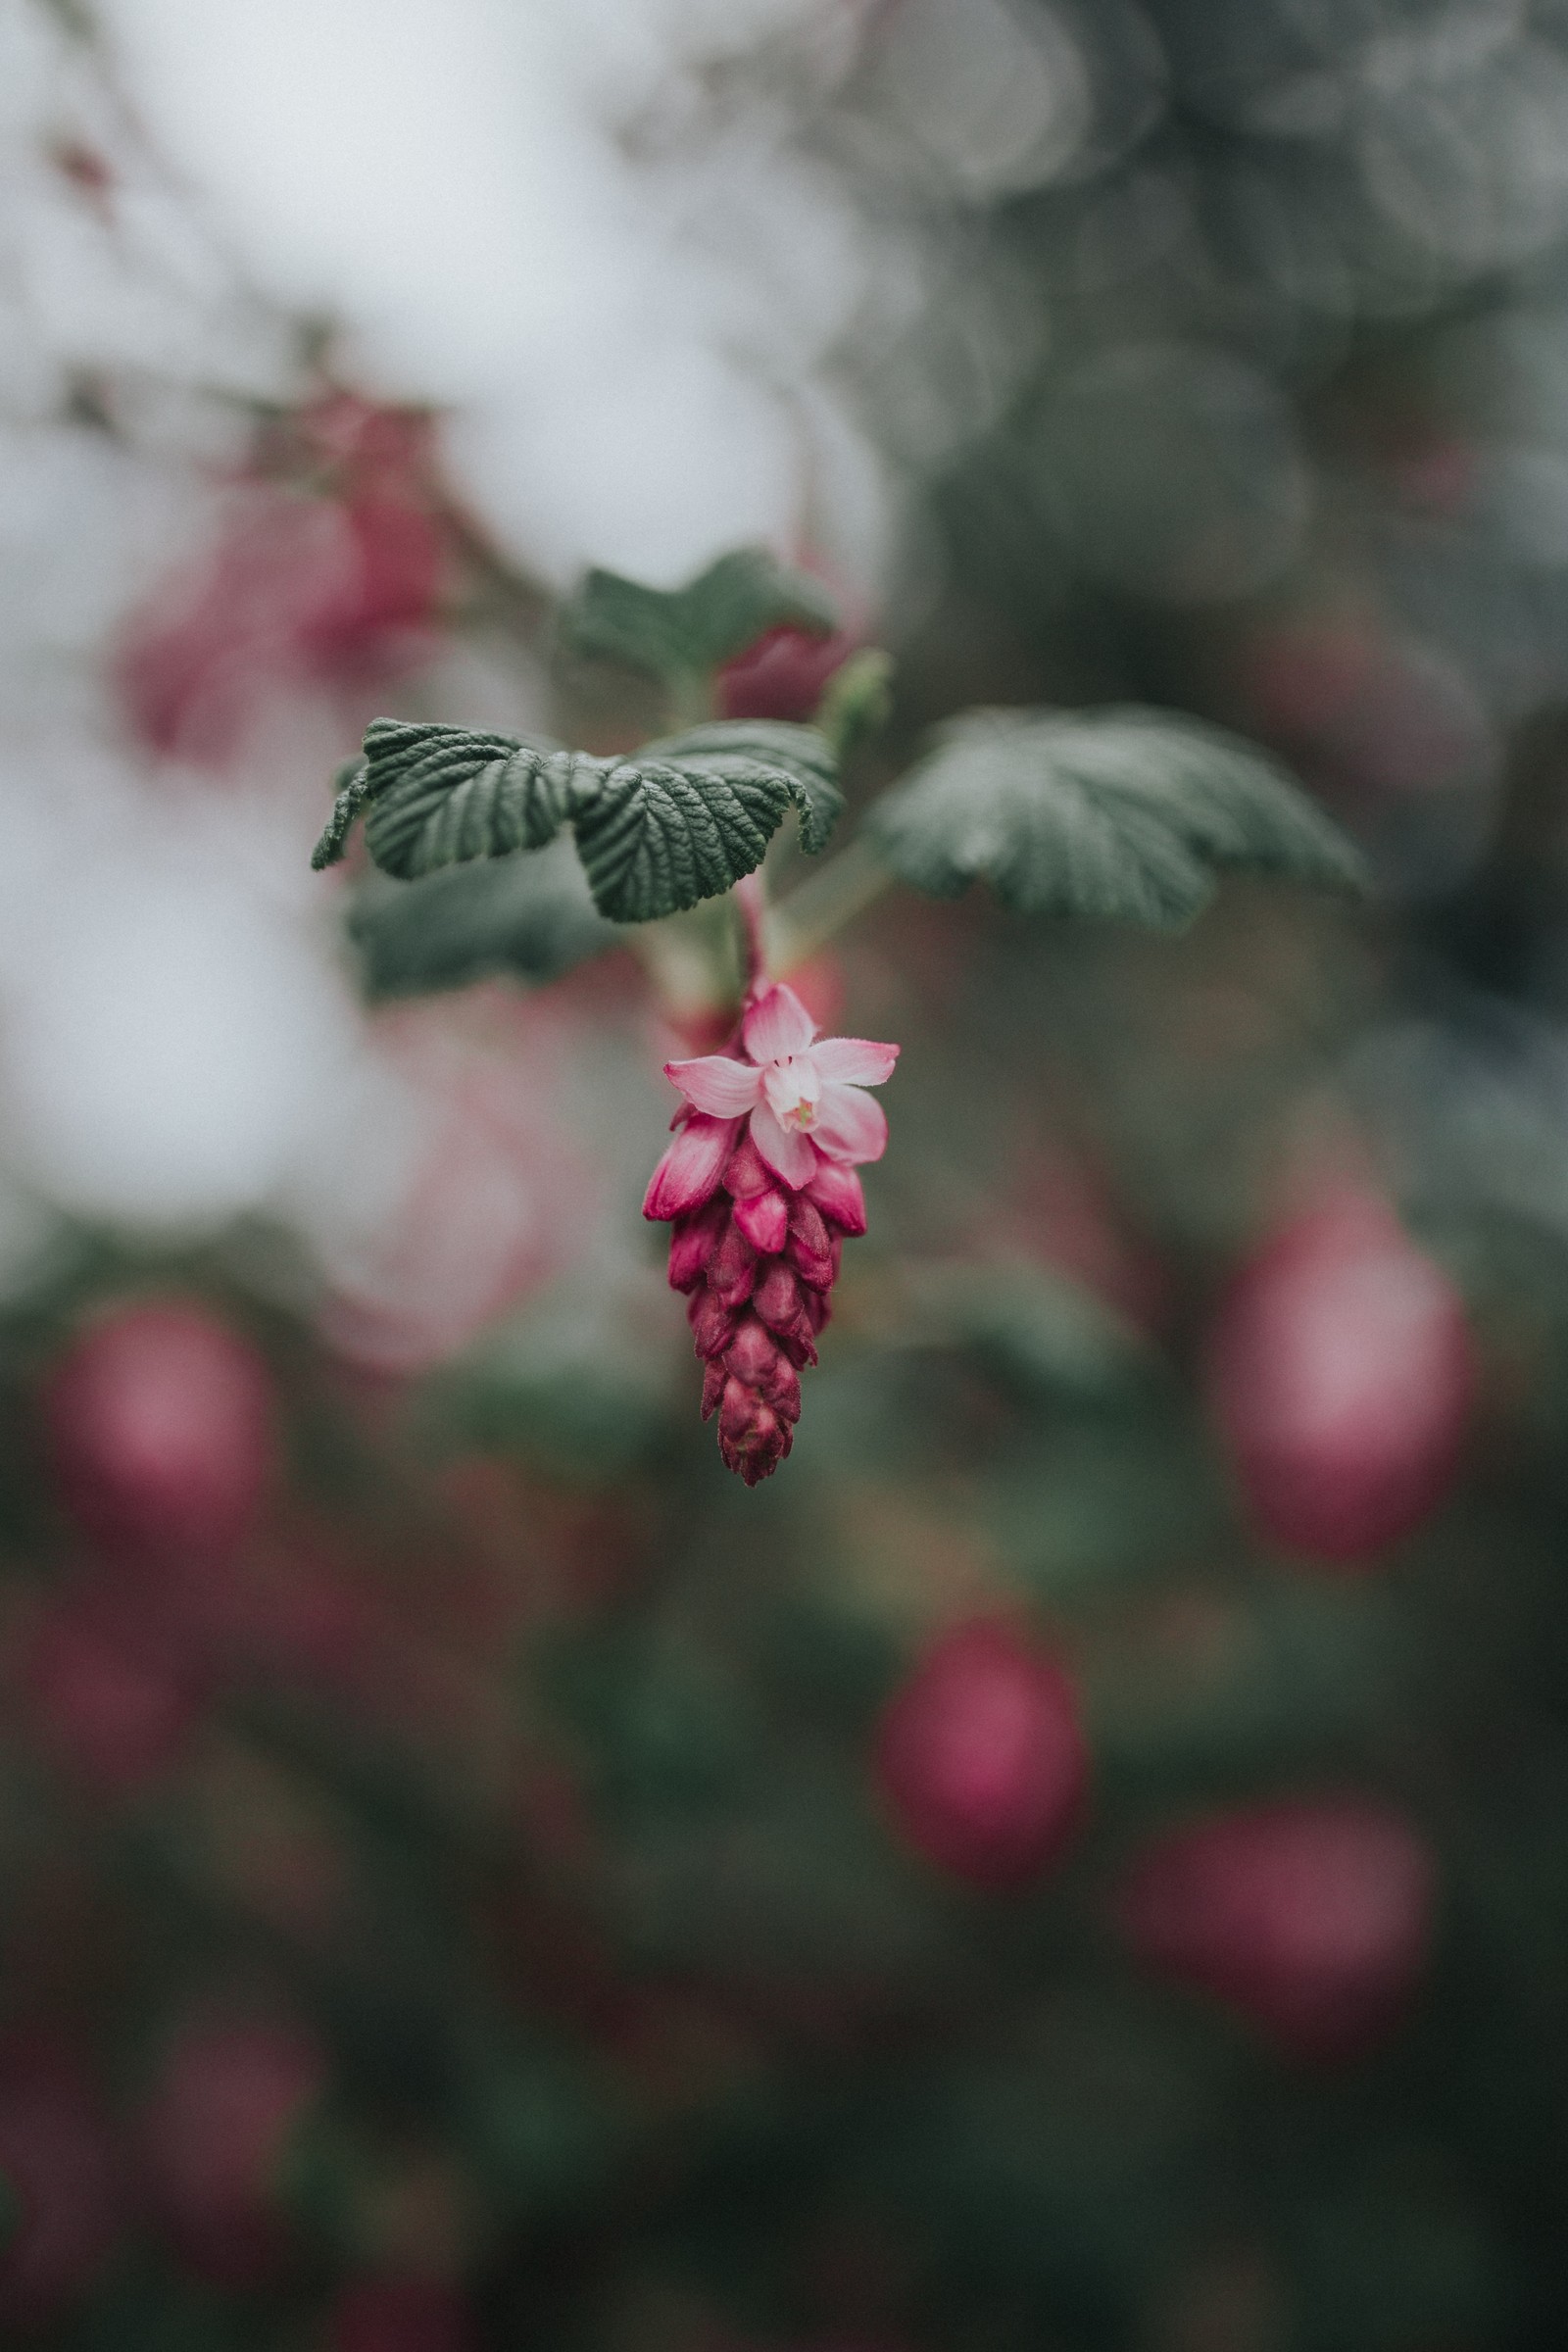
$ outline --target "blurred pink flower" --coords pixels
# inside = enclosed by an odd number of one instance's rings
[[[1204,1348],[1208,1401],[1250,1515],[1263,1536],[1292,1549],[1348,1564],[1372,1557],[1408,1533],[1438,1507],[1457,1472],[1474,1391],[1474,1357],[1462,1301],[1448,1276],[1406,1236],[1385,1202],[1370,1194],[1346,1193],[1281,1230],[1246,1266],[1220,1304]]]
[[[999,1890],[1030,1881],[1058,1854],[1082,1815],[1089,1760],[1073,1683],[1054,1658],[1003,1624],[981,1621],[953,1627],[934,1642],[884,1710],[876,1740],[875,1775],[897,1825],[908,1842],[938,1868],[977,1886]]]
[[[258,2284],[285,2262],[290,2237],[282,2175],[290,2142],[324,2093],[326,2063],[314,2039],[290,2027],[267,2023],[232,2023],[189,2020],[174,2038],[141,2120],[141,2185],[149,2205],[168,2230],[185,2260],[203,2277],[234,2289]]]
[[[115,1560],[164,1569],[181,1563],[210,1570],[229,1560],[249,1536],[276,1471],[277,1441],[271,1372],[249,1339],[205,1304],[175,1296],[116,1302],[83,1326],[50,1369],[41,1397],[45,1438],[59,1501],[95,1547]]]
[[[1153,1840],[1130,1865],[1116,1898],[1117,1921],[1135,1955],[1152,1970],[1202,1989],[1261,2025],[1278,2042],[1300,2056],[1338,2060],[1357,2055],[1380,2039],[1396,2021],[1424,1968],[1431,1937],[1436,1880],[1432,1851],[1404,1815],[1376,1798],[1348,1794],[1274,1802],[1217,1815]]]

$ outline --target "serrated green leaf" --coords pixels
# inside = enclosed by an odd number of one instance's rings
[[[352,827],[370,795],[369,765],[361,754],[352,760],[344,762],[335,771],[333,782],[334,800],[331,813],[311,857],[313,869],[321,870],[342,859]]]
[[[748,548],[724,556],[678,590],[659,590],[603,569],[591,570],[562,612],[559,626],[563,646],[581,657],[617,662],[664,679],[710,671],[736,656],[768,629],[788,624],[827,634],[836,624],[836,607],[820,583],[808,575],[784,568],[765,549]]]
[[[694,763],[645,762],[641,756],[615,766],[598,803],[575,823],[578,850],[596,905],[612,920],[631,923],[655,919],[719,895],[757,867],[793,796],[793,787],[777,770],[750,762],[715,762],[711,769]]]
[[[449,727],[376,719],[367,730],[364,747],[368,771],[361,802],[368,807],[367,841],[375,863],[398,878],[412,880],[448,865],[545,847],[564,822],[599,796],[606,775],[616,763],[547,743]]]
[[[671,760],[690,771],[726,772],[736,761],[750,761],[785,776],[800,819],[802,846],[811,855],[824,847],[842,810],[843,797],[837,782],[837,763],[832,747],[819,728],[785,721],[749,719],[709,722],[641,748],[636,758]]]
[[[988,879],[1005,904],[1026,912],[1109,917],[1174,930],[1191,922],[1212,896],[1219,868],[1246,868],[1337,889],[1364,889],[1365,869],[1355,849],[1276,763],[1250,744],[1193,718],[1150,710],[1121,708],[1095,712],[981,710],[950,723],[906,781],[873,809],[868,826],[877,851],[903,879],[935,896],[955,896],[976,877]]]
[[[492,734],[377,719],[366,732],[366,772],[351,788],[367,811],[367,842],[376,864],[399,880],[416,881],[445,867],[540,849],[569,822],[597,909],[612,923],[654,920],[720,894],[756,867],[790,805],[799,808],[804,844],[814,851],[827,839],[840,805],[831,751],[816,731],[780,722],[715,722],[652,745],[627,758],[603,758]],[[354,810],[350,809],[335,836],[338,855]]]
[[[616,944],[621,934],[596,911],[580,864],[564,839],[541,852],[440,870],[411,885],[370,876],[356,894],[348,915],[348,930],[358,950],[366,991],[374,1000],[463,987],[500,972],[540,984],[554,979],[577,963]]]

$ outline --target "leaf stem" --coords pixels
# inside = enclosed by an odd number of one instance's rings
[[[764,917],[765,965],[776,979],[813,955],[851,919],[876,901],[897,878],[862,834]]]
[[[710,720],[713,715],[713,685],[710,673],[702,669],[682,669],[670,673],[665,679],[671,732],[679,733]]]
[[[769,967],[766,947],[768,920],[763,885],[760,872],[755,872],[737,881],[732,894],[739,924],[744,997],[748,1003],[765,985]]]

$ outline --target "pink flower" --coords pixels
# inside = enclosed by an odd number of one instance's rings
[[[890,1076],[899,1047],[851,1039],[816,1040],[812,1019],[791,989],[777,984],[752,1003],[741,1027],[745,1056],[713,1055],[664,1065],[685,1099],[676,1118],[677,1133],[655,1172],[643,1206],[646,1217],[672,1222],[668,1280],[687,1297],[696,1351],[705,1364],[704,1418],[717,1412],[721,1457],[751,1486],[769,1474],[790,1450],[801,1405],[799,1369],[816,1360],[815,1339],[826,1322],[844,1239],[865,1233],[865,1206],[855,1165],[881,1156],[887,1136],[885,1115],[863,1089]]]
[[[845,1038],[817,1040],[809,1014],[790,987],[775,984],[751,1005],[741,1029],[747,1059],[713,1055],[663,1065],[693,1111],[706,1118],[729,1122],[749,1114],[751,1137],[765,1164],[793,1191],[811,1183],[821,1158],[851,1166],[879,1159],[886,1146],[887,1122],[881,1107],[863,1090],[889,1078],[899,1054],[898,1046]]]

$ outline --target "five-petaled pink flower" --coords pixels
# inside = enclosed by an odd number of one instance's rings
[[[678,1131],[649,1184],[644,1214],[672,1222],[668,1280],[686,1295],[697,1352],[705,1363],[704,1417],[718,1412],[720,1454],[751,1485],[767,1476],[790,1449],[801,1404],[799,1371],[816,1360],[815,1339],[826,1322],[844,1238],[865,1232],[865,1207],[856,1164],[880,1158],[888,1137],[884,1113],[864,1089],[890,1076],[899,1047],[847,1038],[817,1041],[809,1014],[789,987],[776,984],[755,999],[741,1025],[742,1055],[711,1055],[664,1065],[685,1099],[674,1122]]]
[[[680,1090],[688,1107],[680,1133],[656,1171],[644,1209],[651,1217],[669,1217],[710,1196],[743,1118],[749,1118],[750,1137],[765,1166],[791,1191],[810,1185],[824,1160],[846,1168],[880,1158],[888,1139],[885,1113],[864,1089],[888,1079],[899,1055],[898,1046],[843,1037],[818,1040],[808,1012],[789,986],[778,984],[765,991],[749,1008],[741,1028],[746,1059],[719,1054],[667,1063],[664,1072]]]

